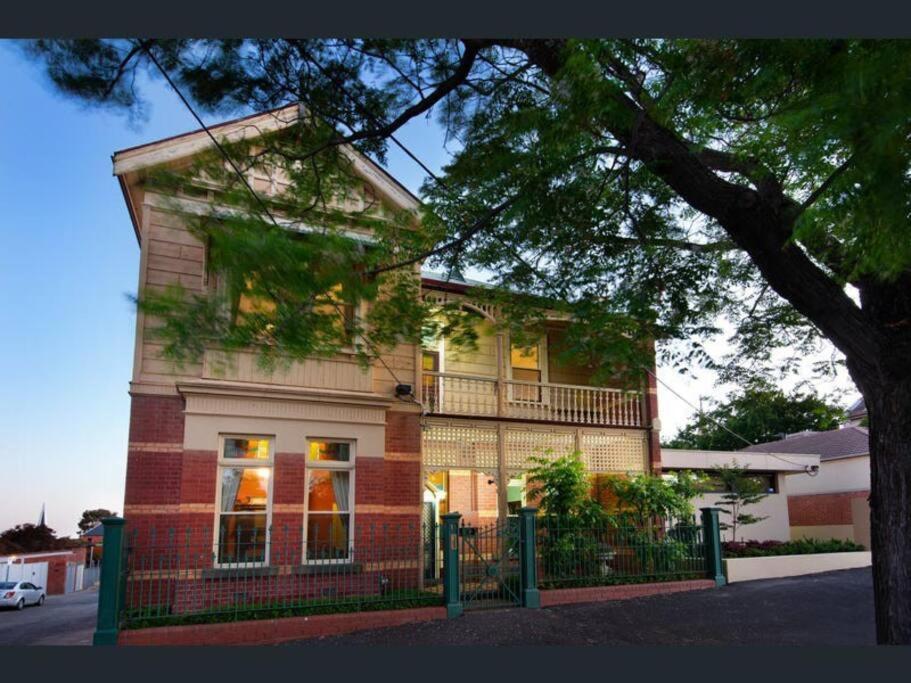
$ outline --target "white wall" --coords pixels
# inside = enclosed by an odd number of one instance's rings
[[[757,540],[761,541],[770,540],[789,541],[791,537],[787,503],[787,483],[783,475],[777,474],[779,493],[770,494],[758,503],[746,507],[743,512],[758,516],[767,516],[765,520],[743,527],[738,527],[737,534],[737,540]],[[716,507],[724,494],[718,493],[707,493],[698,497],[693,501],[697,511],[702,507]],[[722,541],[733,541],[731,529],[721,531]],[[718,515],[722,522],[730,522],[731,516],[722,513]],[[722,511],[729,508],[721,507]]]
[[[788,492],[792,495],[800,495],[865,490],[870,490],[870,473],[869,456],[854,457],[820,462],[818,475],[812,477],[803,473],[787,474],[787,480]]]

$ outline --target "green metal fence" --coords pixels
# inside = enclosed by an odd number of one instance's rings
[[[597,523],[582,523],[578,520],[541,517],[537,521],[536,556],[539,569],[539,585],[541,589],[576,587],[702,578],[706,576],[706,552],[703,527],[692,522],[669,522],[656,520],[644,525],[634,525],[621,518],[608,518]]]
[[[415,524],[362,525],[356,537],[348,542],[347,529],[312,526],[304,536],[304,528],[283,526],[267,529],[237,528],[230,534],[218,533],[211,527],[188,528],[126,527],[123,554],[123,586],[119,608],[120,624],[124,628],[282,617],[442,604],[442,593],[435,580],[424,575],[420,527]]]
[[[434,527],[430,544],[419,520],[397,524],[361,524],[351,539],[347,528],[330,526],[258,528],[237,526],[230,534],[207,527],[181,528],[132,525],[119,518],[104,519],[105,537],[95,645],[116,644],[119,629],[441,605],[452,618],[467,608],[500,605],[540,606],[539,589],[589,586],[708,577],[723,586],[718,509],[702,509],[702,524],[657,522],[636,526],[611,518],[597,525],[537,516],[535,509],[524,508],[519,515],[482,529],[460,524],[459,513],[443,515],[441,527]]]

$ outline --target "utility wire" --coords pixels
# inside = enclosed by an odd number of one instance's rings
[[[149,43],[142,43],[143,49],[187,108],[210,138],[252,195],[256,199],[273,223],[278,227],[277,222],[265,204],[192,107],[149,49]],[[643,369],[670,392],[696,411],[699,416],[712,422],[749,446],[756,445],[748,439],[734,431],[721,422],[709,416],[699,407],[695,405],[660,378],[647,367],[643,365]],[[340,83],[311,55],[311,60],[317,69],[338,88],[352,102],[379,127],[385,127],[386,123],[367,108]],[[453,198],[456,193],[413,152],[393,134],[387,136],[437,184]],[[380,361],[398,384],[402,384],[394,372],[380,355],[368,337],[363,338],[371,346]],[[763,452],[791,465],[804,466],[809,473],[809,467],[771,452]],[[514,254],[520,261],[525,262],[519,255]]]
[[[317,69],[338,88],[340,92],[352,102],[381,129],[388,125],[365,106],[347,90],[343,83],[338,82],[313,56],[309,55]],[[701,408],[696,406],[661,379],[647,367],[643,365],[642,368],[658,382],[696,411],[703,418],[711,421],[721,428],[751,447],[755,444],[717,420],[707,415]],[[451,197],[456,197],[454,190],[441,178],[429,169],[426,164],[394,135],[388,137],[410,158],[423,170],[427,173],[432,180]],[[803,467],[803,463],[793,461],[771,452],[765,453],[789,464]],[[510,250],[519,261],[524,263],[524,259],[495,234],[498,241]],[[804,466],[809,471],[810,466]],[[553,285],[548,285],[553,289]]]
[[[756,444],[740,434],[734,431],[720,421],[708,415],[699,407],[694,404],[682,395],[648,368],[642,364],[641,368],[650,375],[658,382],[674,395],[696,411],[703,419],[707,419],[712,422],[725,431],[744,442],[749,446],[754,446]],[[809,466],[783,457],[771,451],[761,451],[761,453],[774,457],[784,462],[797,466],[802,466],[809,471]]]
[[[144,51],[193,117],[208,136],[246,188],[263,210],[275,227],[281,228],[265,202],[255,191],[247,179],[192,106],[176,84],[155,56],[151,49],[152,41],[142,41],[140,45]],[[367,335],[360,336],[376,355],[376,357],[389,373],[398,385],[403,384],[396,374],[383,358],[376,346]],[[344,316],[344,312],[336,302],[331,302],[340,315]]]

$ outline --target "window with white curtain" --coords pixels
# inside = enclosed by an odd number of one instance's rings
[[[217,505],[215,536],[216,563],[220,565],[259,565],[268,563],[268,532],[271,515],[272,473],[273,465],[273,442],[269,437],[228,435],[220,437],[218,465],[216,501]]]
[[[350,559],[350,551],[353,541],[353,509],[355,444],[351,441],[315,439],[308,439],[306,503],[305,508],[305,560],[310,562],[331,561],[344,561]]]

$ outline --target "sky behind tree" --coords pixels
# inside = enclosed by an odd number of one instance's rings
[[[0,41],[0,79],[8,95],[0,100],[0,191],[2,246],[0,252],[0,283],[5,299],[0,311],[3,333],[0,337],[0,425],[9,445],[2,461],[11,485],[0,503],[0,530],[22,522],[37,522],[43,502],[47,502],[47,522],[61,534],[73,534],[83,509],[103,507],[122,512],[129,413],[128,383],[131,376],[136,314],[127,296],[136,292],[140,254],[119,186],[112,174],[110,155],[115,151],[195,129],[191,115],[163,82],[139,83],[150,105],[147,120],[131,123],[123,116],[84,107],[55,93],[35,63],[25,60],[15,42]],[[429,167],[437,171],[447,158],[441,129],[432,120],[422,119],[409,124],[398,137]],[[697,370],[691,379],[671,369],[659,368],[659,376],[692,403],[716,393],[713,374]],[[659,403],[663,434],[672,436],[694,413],[690,406],[659,385]],[[387,169],[408,188],[417,193],[425,173],[392,144]],[[822,392],[837,388],[850,393],[845,404],[855,397],[848,377],[816,385]],[[709,350],[721,351],[724,342],[717,342]],[[222,119],[204,116],[208,124]]]

